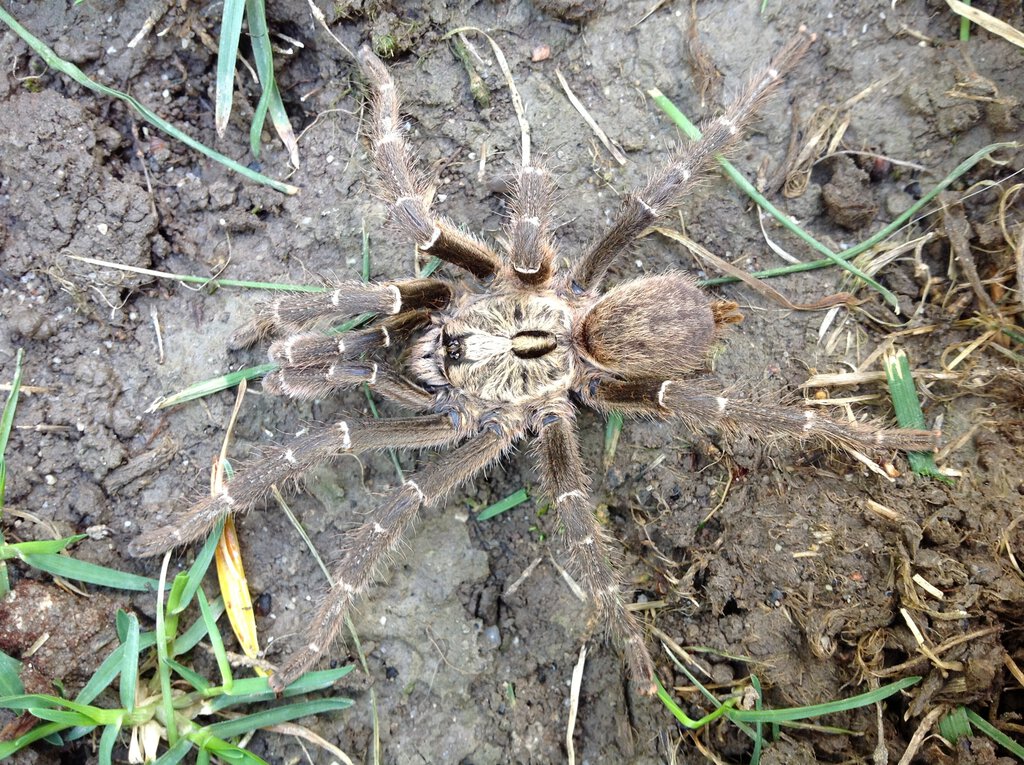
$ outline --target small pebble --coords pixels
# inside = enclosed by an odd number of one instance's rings
[[[488,647],[495,649],[500,648],[502,640],[499,628],[496,625],[487,627],[482,631],[482,635]]]

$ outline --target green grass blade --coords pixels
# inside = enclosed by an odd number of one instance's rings
[[[242,164],[202,144],[159,116],[132,96],[94,81],[73,63],[63,60],[50,48],[21,25],[2,8],[0,8],[0,19],[20,37],[52,68],[66,75],[84,87],[96,92],[116,98],[126,103],[148,122],[175,139],[252,181],[271,187],[280,192],[291,195],[298,193],[297,187],[273,179],[256,172]]]
[[[74,700],[81,704],[89,704],[106,688],[110,686],[120,673],[124,665],[125,644],[123,643],[112,651],[90,678]],[[155,643],[155,633],[150,632],[140,634],[139,645],[139,651],[152,647]]]
[[[998,150],[1019,148],[1020,142],[1002,142],[991,144],[981,149],[959,164],[941,181],[919,200],[890,223],[864,241],[839,253],[839,257],[845,260],[849,260],[870,249],[899,230],[936,197],[977,164]],[[755,278],[770,278],[832,266],[831,259],[822,259],[750,273]],[[739,281],[734,277],[727,276],[711,279],[699,280],[700,287],[714,286]]]
[[[113,749],[120,731],[120,725],[112,725],[105,726],[100,738],[98,750],[98,759],[99,765],[112,765],[112,757]]]
[[[199,618],[183,633],[174,641],[173,651],[174,655],[181,655],[188,652],[198,644],[207,634],[206,624],[204,618]],[[223,612],[225,607],[222,598],[219,597],[210,603],[211,610],[216,621]]]
[[[419,277],[422,278],[427,278],[431,276],[443,265],[443,261],[437,256],[430,257],[431,258],[420,272]]]
[[[24,356],[24,349],[18,349],[15,358],[15,368],[11,383],[11,389],[8,394],[0,420],[0,456],[5,452],[13,424],[23,373],[22,363]]]
[[[746,710],[732,709],[729,713],[730,718],[746,722],[785,723],[849,710],[871,705],[887,698],[917,683],[922,679],[918,676],[911,676],[870,691],[848,698],[809,706],[772,710]]]
[[[209,690],[212,685],[203,677],[198,673],[173,659],[167,658],[165,661],[169,667],[187,682],[196,690],[201,692],[205,692]]]
[[[121,704],[129,713],[134,711],[138,678],[138,670],[140,646],[140,628],[137,616],[133,613],[128,613],[128,631],[123,646],[124,647],[120,677],[119,691]]]
[[[60,724],[65,728],[69,728],[78,725],[88,724],[92,722],[90,718],[78,712],[48,708],[30,708],[25,711],[40,720]]]
[[[954,745],[962,738],[967,738],[972,736],[973,732],[967,716],[967,711],[965,707],[959,706],[939,719],[939,731],[941,736]]]
[[[47,694],[25,694],[21,695],[0,697],[0,708],[25,711],[44,709],[63,709],[81,714],[88,723],[103,725],[120,722],[124,715],[124,710],[118,709],[106,709],[78,703],[74,701]]]
[[[11,384],[11,389],[7,397],[0,420],[0,513],[4,505],[6,478],[6,449],[13,423],[22,379],[22,364],[24,353],[19,347],[15,357],[15,369]],[[0,566],[0,598],[5,597],[10,590],[9,583],[7,579],[6,566]]]
[[[362,245],[361,249],[362,257],[362,267],[361,280],[365,283],[370,281],[371,275],[370,244],[370,239],[365,224],[365,218],[361,222],[361,235]]]
[[[788,216],[766,199],[724,156],[718,155],[716,159],[732,182],[752,199],[757,205],[770,214],[784,227],[834,264],[847,271],[875,290],[899,313],[899,304],[894,294],[867,274],[834,252],[801,228]],[[689,139],[696,141],[703,136],[698,128],[666,97],[655,89],[649,92],[655,102]]]
[[[926,429],[925,420],[906,353],[902,349],[894,353],[887,353],[883,359],[886,377],[898,424],[901,428]],[[939,472],[932,452],[911,452],[906,455],[914,474],[936,478],[944,481],[951,482],[949,478]]]
[[[234,765],[268,765],[265,760],[252,753],[218,737],[210,735],[207,728],[198,728],[189,734],[193,743],[199,746],[199,753],[197,757],[197,765],[202,761],[208,762],[211,755],[217,757],[220,762],[232,763]]]
[[[236,679],[231,693],[219,696],[208,701],[208,707],[215,713],[233,706],[251,704],[274,700],[277,695],[270,689],[266,678],[252,678]],[[346,666],[329,670],[316,671],[305,674],[284,689],[281,696],[286,698],[329,689],[339,680],[351,672],[356,665],[346,665]]]
[[[268,111],[276,132],[288,151],[291,164],[297,168],[299,164],[297,141],[282,100],[274,73],[273,54],[263,0],[246,0],[246,16],[248,20],[250,37],[258,76],[263,90],[250,130],[250,144],[255,156],[259,156],[259,140]]]
[[[759,765],[764,742],[763,727],[763,722],[757,721],[754,726],[753,750],[751,757],[751,765]],[[751,685],[755,692],[755,710],[759,710],[763,709],[763,693],[758,676],[751,674]]]
[[[302,717],[332,711],[345,709],[353,705],[353,700],[345,698],[327,698],[281,706],[206,726],[205,730],[218,738],[229,738],[262,728],[290,721]]]
[[[278,368],[273,362],[246,368],[192,384],[177,393],[158,398],[147,409],[148,414],[156,411],[210,395],[236,386],[243,380],[249,380],[264,376]]]
[[[965,16],[961,15],[960,19],[959,36],[960,41],[965,43],[969,42],[971,24],[970,19]],[[966,6],[971,4],[971,0],[962,0]]]
[[[52,554],[34,554],[23,556],[24,563],[56,576],[111,588],[132,591],[153,591],[157,586],[157,581],[152,579],[79,560],[62,555]]]
[[[217,619],[212,610],[204,592],[200,589],[197,594],[202,616],[218,665],[222,680],[222,685],[225,692],[231,692],[233,685],[233,677],[228,656],[224,646],[223,640],[216,623]]]
[[[604,442],[604,450],[602,460],[604,470],[607,471],[613,463],[624,420],[622,412],[612,411],[607,414]]]
[[[658,697],[680,724],[690,730],[698,730],[703,727],[726,714],[739,699],[731,699],[721,705],[716,709],[698,720],[691,719],[672,698],[656,676],[655,681]]]
[[[520,488],[518,491],[491,505],[483,509],[477,516],[477,521],[483,521],[488,520],[498,515],[527,501],[529,498],[525,488]]]
[[[0,650],[0,696],[14,696],[24,694],[24,687],[20,679],[21,662],[15,659],[4,652]]]
[[[48,723],[36,727],[19,737],[10,741],[4,741],[0,742],[0,761],[5,761],[14,754],[29,745],[37,741],[59,733],[67,727],[59,723]]]
[[[181,609],[179,608],[182,594],[189,581],[189,576],[188,572],[179,572],[175,577],[167,594],[166,607],[166,628],[167,632],[173,639],[177,634]]]
[[[24,561],[27,555],[60,553],[70,545],[87,537],[89,535],[82,534],[56,540],[42,540],[16,543],[10,544],[0,543],[0,560],[16,559]]]
[[[182,761],[192,748],[192,742],[187,738],[182,738],[173,745],[162,755],[155,760],[153,765],[176,765]]]
[[[1024,760],[1024,748],[1019,744],[976,713],[970,709],[966,709],[966,716],[971,724],[990,738],[995,742],[1017,756],[1019,759]]]
[[[221,27],[218,43],[218,53],[216,75],[215,124],[218,135],[223,137],[231,114],[234,90],[234,75],[245,7],[244,0],[225,0],[222,12]]]
[[[221,536],[226,518],[226,516],[219,520],[207,538],[189,569],[187,582],[181,594],[179,602],[174,612],[179,614],[185,610],[200,588],[210,564],[214,557],[219,540]]]

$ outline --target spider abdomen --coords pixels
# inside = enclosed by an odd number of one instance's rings
[[[723,324],[736,321],[716,309],[716,303],[699,288],[691,277],[681,273],[670,273],[635,280],[614,288],[598,300],[582,319],[576,338],[581,353],[601,369],[626,377],[673,377],[685,375],[703,366],[709,350],[721,333]]]

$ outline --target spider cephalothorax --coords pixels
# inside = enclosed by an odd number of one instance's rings
[[[256,319],[237,333],[234,343],[245,346],[272,334],[283,336],[270,346],[270,358],[280,366],[263,381],[266,390],[298,398],[317,398],[367,382],[382,396],[420,413],[403,419],[345,420],[315,429],[240,471],[219,495],[207,498],[131,543],[134,555],[151,555],[204,536],[224,514],[252,508],[272,486],[342,454],[389,447],[453,447],[396,488],[363,523],[344,536],[330,592],[311,627],[309,640],[270,681],[278,691],[311,666],[332,641],[348,609],[425,504],[435,502],[505,454],[518,441],[533,434],[544,486],[556,505],[571,568],[602,611],[611,633],[623,642],[633,678],[648,691],[654,666],[616,564],[614,547],[593,514],[575,429],[576,400],[603,411],[678,420],[692,429],[742,430],[759,437],[813,438],[866,451],[933,449],[935,434],[838,420],[806,407],[755,403],[721,393],[703,374],[709,351],[727,325],[740,321],[734,303],[709,298],[687,275],[672,273],[637,279],[600,293],[601,282],[611,262],[660,217],[678,207],[712,156],[729,147],[766,97],[805,51],[811,38],[803,34],[783,48],[768,67],[755,73],[725,114],[705,124],[703,137],[625,198],[620,215],[607,234],[584,250],[565,273],[558,273],[550,223],[552,185],[545,170],[522,166],[501,253],[430,212],[428,186],[415,171],[401,130],[395,86],[386,68],[367,48],[360,52],[359,63],[373,93],[369,135],[382,193],[397,221],[421,250],[462,268],[477,278],[471,283],[430,278],[384,283],[336,282],[320,295],[287,295],[263,306]],[[365,313],[378,317],[366,328],[336,336],[323,331],[331,322]]]

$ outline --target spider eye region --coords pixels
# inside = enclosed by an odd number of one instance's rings
[[[444,345],[445,354],[451,361],[457,361],[461,360],[464,352],[464,346],[461,338],[445,338]]]

